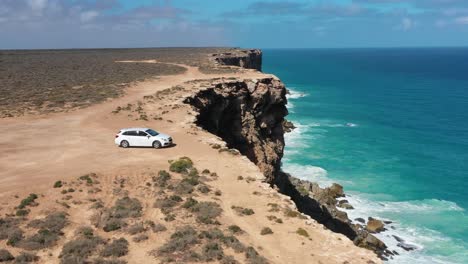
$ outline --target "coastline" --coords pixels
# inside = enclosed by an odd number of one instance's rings
[[[33,149],[42,156],[60,157],[58,167],[56,162],[48,163],[46,159],[42,159],[43,164],[38,171],[36,165],[23,161],[15,164],[14,152],[21,156],[21,150],[8,145],[8,153],[12,155],[9,159],[2,162],[6,172],[15,177],[3,175],[2,196],[5,200],[1,213],[7,213],[13,209],[19,198],[30,192],[40,192],[39,205],[31,208],[29,217],[40,217],[52,210],[61,210],[62,206],[54,202],[62,199],[60,192],[50,187],[58,178],[73,186],[76,184],[75,178],[81,174],[96,172],[103,192],[110,197],[102,197],[108,205],[114,200],[115,192],[114,181],[125,180],[125,192],[145,199],[150,191],[139,185],[152,178],[148,172],[167,167],[167,159],[176,159],[182,155],[191,156],[199,169],[206,168],[217,173],[220,177],[208,183],[212,188],[219,189],[223,195],[218,201],[226,215],[222,217],[223,221],[237,223],[247,234],[239,238],[245,243],[254,245],[272,263],[301,263],[305,258],[313,262],[342,263],[346,261],[350,263],[376,263],[380,262],[372,252],[356,247],[343,235],[331,232],[315,221],[306,216],[282,216],[285,224],[271,224],[275,234],[268,236],[261,236],[257,234],[262,226],[269,225],[268,217],[276,212],[270,210],[268,204],[276,204],[285,210],[296,210],[289,197],[278,193],[263,181],[271,181],[259,168],[246,158],[225,147],[221,139],[194,126],[196,113],[183,101],[188,97],[194,97],[201,91],[230,83],[247,85],[246,81],[257,85],[264,80],[281,85],[276,77],[253,70],[244,70],[240,73],[230,74],[206,75],[198,73],[196,69],[185,66],[189,70],[184,76],[164,77],[158,80],[137,84],[133,89],[134,93],[111,101],[74,112],[55,114],[51,116],[31,116],[19,118],[21,122],[27,121],[29,127],[41,134],[41,127],[53,127],[66,122],[72,131],[78,127],[82,129],[97,129],[98,134],[87,139],[103,149],[95,148],[78,152],[65,150],[74,149],[82,140],[81,136],[71,133],[72,137],[64,147],[54,145],[40,149],[37,145]],[[136,158],[128,157],[125,151],[120,149],[114,154],[115,146],[107,147],[107,139],[100,136],[114,133],[123,123],[135,126],[144,125],[157,127],[174,135],[178,146],[161,150],[160,154],[154,154],[154,150],[141,150],[151,154]],[[66,237],[70,239],[76,227],[88,222],[89,212],[84,214],[85,209],[78,202],[67,209],[73,220],[72,225],[66,228]],[[109,112],[129,100],[134,103],[144,97],[140,112],[130,111],[113,114]],[[130,262],[141,260],[145,255],[144,250],[150,250],[154,245],[146,241],[126,259]],[[238,205],[254,208],[255,214],[249,218],[235,216],[232,207]],[[55,262],[60,249],[55,247],[51,256],[47,256],[47,250],[40,254],[42,261]],[[13,130],[24,127],[13,119],[5,119],[0,122]],[[311,239],[302,238],[293,233],[300,228],[307,230]],[[123,162],[117,167],[107,164],[110,160],[119,160]],[[139,120],[143,114],[151,118],[161,115],[162,119]],[[263,98],[271,92],[268,87],[259,94],[259,98]],[[238,179],[239,174],[253,178],[245,182]],[[90,151],[95,151],[95,158],[86,157]],[[35,176],[28,179],[32,169],[36,171]],[[37,160],[38,156],[28,156],[28,160]],[[252,131],[266,129],[254,126]],[[277,90],[284,94],[284,85]],[[274,168],[277,164],[269,163]],[[175,89],[178,85],[184,87]],[[13,168],[11,164],[19,165]],[[263,170],[269,170],[267,165]],[[136,249],[134,244],[131,251]]]

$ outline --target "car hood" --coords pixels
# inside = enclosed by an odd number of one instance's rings
[[[171,137],[170,136],[166,134],[161,133],[159,134],[155,137],[167,139]]]

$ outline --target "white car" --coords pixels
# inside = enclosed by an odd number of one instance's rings
[[[116,134],[115,139],[115,144],[123,148],[127,148],[131,146],[140,147],[150,147],[159,148],[168,146],[172,145],[172,138],[168,135],[158,132],[149,128],[126,128],[120,130],[118,134]]]

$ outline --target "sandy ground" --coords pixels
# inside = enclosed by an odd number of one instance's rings
[[[183,156],[191,157],[199,169],[206,168],[219,174],[219,179],[209,184],[223,192],[223,196],[219,201],[224,211],[223,222],[237,224],[249,235],[242,238],[246,242],[262,249],[260,253],[273,263],[368,263],[368,261],[380,262],[372,252],[356,247],[344,236],[330,232],[314,221],[296,218],[283,219],[283,224],[272,223],[266,218],[273,213],[268,211],[267,203],[276,203],[286,207],[294,207],[288,198],[278,194],[261,181],[263,177],[258,168],[244,157],[219,152],[211,147],[210,143],[223,143],[214,136],[193,126],[194,115],[189,106],[182,104],[183,97],[196,91],[200,87],[194,87],[180,93],[168,95],[163,100],[145,104],[145,113],[161,116],[163,120],[138,120],[124,112],[114,114],[110,113],[119,106],[124,106],[130,103],[135,104],[144,97],[177,85],[187,86],[186,82],[199,79],[236,77],[240,74],[205,75],[196,68],[183,65],[188,69],[185,74],[174,76],[165,76],[155,80],[138,83],[127,89],[125,96],[91,107],[67,113],[52,114],[47,116],[32,116],[0,120],[0,184],[1,214],[18,201],[18,197],[23,197],[30,192],[43,192],[48,198],[42,200],[41,206],[49,204],[53,208],[55,194],[51,186],[57,180],[70,180],[87,173],[95,172],[102,176],[101,182],[105,193],[111,191],[112,180],[123,175],[130,177],[135,184],[147,180],[144,172],[150,170],[167,169],[168,161]],[[123,127],[149,127],[170,135],[174,138],[175,146],[163,149],[141,148],[121,149],[114,144],[114,135]],[[154,248],[155,242],[150,240],[130,250],[130,255],[125,259],[131,263],[147,263],[150,259],[146,252]],[[86,208],[72,205],[71,218],[74,227],[88,223]],[[234,205],[255,209],[255,214],[248,217],[240,217],[230,208]],[[265,74],[250,70],[246,70],[241,73],[242,78],[265,78]],[[298,236],[295,232],[299,227],[308,230],[311,239]],[[259,235],[261,229],[269,225],[275,233],[265,236]],[[237,180],[238,175],[259,179],[250,183]],[[54,262],[58,259],[43,256],[42,261]],[[39,215],[44,211],[32,212]],[[135,195],[140,195],[135,187]],[[59,246],[54,255],[60,252]]]

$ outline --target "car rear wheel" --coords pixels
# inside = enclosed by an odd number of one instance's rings
[[[153,147],[157,149],[161,147],[161,143],[158,141],[154,141],[153,143]]]
[[[124,148],[128,148],[130,146],[128,142],[129,141],[123,140],[120,144],[121,147]]]

